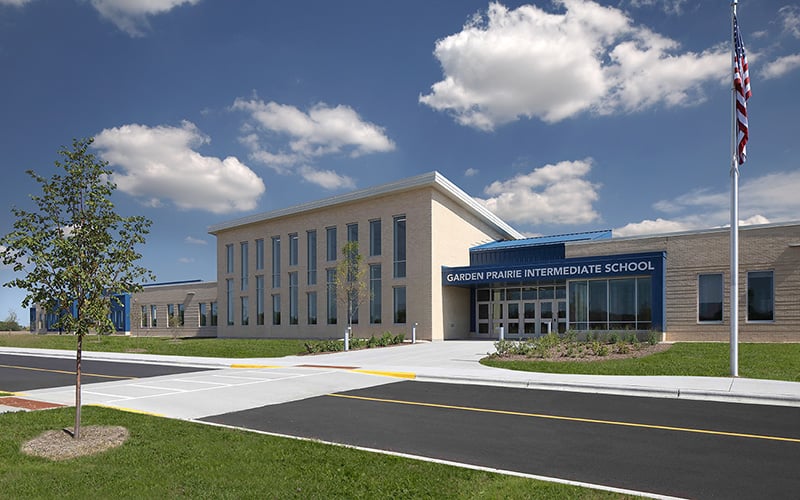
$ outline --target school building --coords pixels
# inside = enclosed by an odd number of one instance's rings
[[[357,242],[364,266],[362,299],[352,322],[354,336],[367,337],[388,331],[425,340],[529,338],[552,332],[618,331],[659,332],[666,341],[728,341],[730,333],[730,301],[729,228],[633,237],[613,237],[609,230],[526,238],[439,173],[432,172],[391,183],[214,225],[209,230],[217,239],[217,282],[183,282],[151,286],[127,299],[119,314],[118,330],[137,335],[215,336],[233,338],[342,338],[348,323],[347,306],[337,297],[336,272],[346,242]],[[740,227],[739,340],[743,342],[800,342],[800,222]]]

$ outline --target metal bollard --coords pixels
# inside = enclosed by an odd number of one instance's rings
[[[350,327],[345,328],[344,339],[344,350],[347,351],[349,350],[349,345]]]
[[[418,325],[418,323],[414,323],[413,327],[412,328],[412,344],[415,344],[416,342],[416,328]]]
[[[504,340],[504,328],[505,327],[501,326],[499,328],[499,340]]]

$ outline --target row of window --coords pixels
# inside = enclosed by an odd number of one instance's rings
[[[406,278],[406,216],[393,216],[393,278]],[[307,285],[317,285],[317,230],[306,230]],[[281,236],[272,236],[271,241],[271,278],[272,288],[281,288]],[[369,257],[377,257],[382,255],[382,223],[380,219],[369,220]],[[240,242],[240,289],[246,291],[249,285],[249,250],[250,242]],[[325,229],[326,235],[326,260],[333,263],[338,259],[337,226],[332,226]],[[300,243],[298,233],[289,233],[289,238],[288,267],[299,266],[299,247]],[[256,271],[265,270],[265,239],[256,239],[255,243],[256,253],[255,259]],[[226,273],[231,274],[235,272],[234,244],[227,244],[226,249]],[[356,222],[346,225],[347,242],[359,242],[359,227]]]
[[[753,322],[766,321],[774,321],[774,271],[755,271],[747,273],[747,321]],[[701,323],[721,323],[723,319],[723,273],[718,273],[698,275],[698,313],[697,320]]]
[[[139,326],[142,328],[156,328],[160,326],[168,328],[182,327],[186,325],[185,308],[184,304],[180,303],[178,304],[166,304],[166,310],[159,314],[159,306],[155,305],[141,305],[140,310]],[[217,302],[204,303],[202,302],[198,304],[198,313],[195,324],[200,327],[217,325]],[[164,322],[160,323],[160,316]],[[165,312],[167,316],[163,316]]]
[[[381,264],[369,265],[369,324],[382,324],[382,293]],[[337,292],[335,278],[335,269],[326,269],[326,322],[330,325],[337,324],[338,320]],[[299,289],[297,281],[297,272],[289,272],[288,312],[288,325],[300,325],[299,312]],[[393,294],[393,322],[401,324],[406,322],[406,286],[397,286],[392,288]],[[266,324],[265,312],[266,294],[263,286],[264,278],[261,274],[256,279],[256,297],[255,324],[261,326]],[[307,315],[305,325],[318,325],[318,298],[317,291],[307,291],[306,296],[306,309]],[[233,280],[228,278],[226,285],[227,325],[232,327],[235,323],[234,303],[235,295]],[[274,292],[271,296],[272,325],[282,325],[282,295]],[[240,326],[250,325],[250,296],[239,296]],[[356,325],[359,321],[358,309],[354,309],[351,321]]]

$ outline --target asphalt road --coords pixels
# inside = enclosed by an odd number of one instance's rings
[[[479,386],[408,382],[390,384],[211,417],[202,420],[273,432],[562,479],[679,497],[732,499],[749,498],[799,498],[800,483],[800,408],[602,395]]]
[[[18,392],[45,388],[75,385],[75,359],[68,359],[0,354],[0,391],[11,392]],[[202,368],[196,368],[148,364],[93,361],[83,359],[81,364],[82,368],[81,384],[84,384],[191,372],[202,371]]]

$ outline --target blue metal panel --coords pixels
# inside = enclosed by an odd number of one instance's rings
[[[538,262],[547,262],[565,258],[565,247],[563,243],[557,244],[516,247],[502,247],[470,251],[470,264],[473,266],[497,266],[530,264]]]

